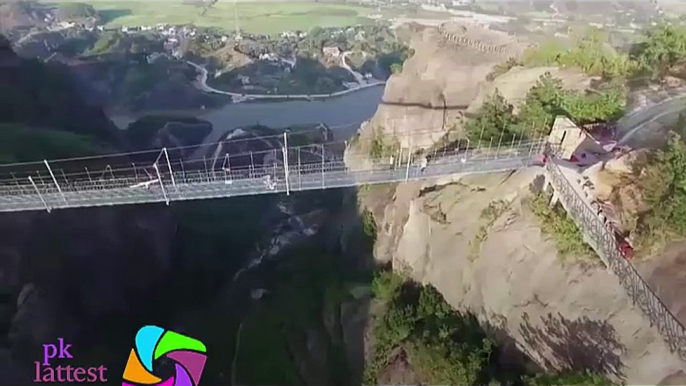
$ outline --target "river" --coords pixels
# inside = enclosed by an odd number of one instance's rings
[[[234,104],[228,104],[220,108],[204,110],[182,111],[146,111],[133,114],[114,114],[109,117],[117,126],[123,129],[139,117],[150,114],[176,114],[191,115],[208,121],[213,124],[214,130],[206,139],[205,143],[217,142],[227,130],[259,123],[271,127],[284,127],[297,124],[324,123],[333,128],[337,139],[349,138],[355,133],[360,124],[373,116],[381,100],[384,91],[384,87],[372,87],[338,97],[320,101],[255,102]]]

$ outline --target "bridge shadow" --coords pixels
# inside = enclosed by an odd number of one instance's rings
[[[424,109],[437,110],[466,110],[470,105],[441,105],[437,106],[432,104],[427,103],[411,102],[397,102],[381,101],[380,104],[389,106],[410,107],[416,107]]]
[[[497,360],[501,384],[507,384],[508,380],[519,379],[530,374],[587,371],[597,374],[624,379],[624,366],[620,357],[626,349],[618,340],[614,327],[605,321],[593,320],[586,317],[570,319],[551,313],[542,316],[537,323],[530,315],[524,312],[521,323],[508,326],[508,318],[504,315],[492,314],[488,315],[488,322],[482,323],[487,333],[498,342]],[[517,330],[517,338],[513,334],[513,327]]]
[[[560,314],[556,315],[552,313],[542,316],[539,323],[534,324],[528,313],[525,313],[519,331],[526,346],[539,353],[548,353],[541,356],[543,368],[573,371],[587,371],[619,378],[624,378],[624,366],[621,360],[621,354],[625,351],[625,347],[618,341],[614,327],[606,321],[594,320],[587,317],[583,317],[571,320],[564,317]]]

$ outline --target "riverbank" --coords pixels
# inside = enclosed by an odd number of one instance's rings
[[[378,86],[385,85],[386,82],[374,79],[361,83],[357,86],[344,90],[328,94],[295,94],[291,95],[269,94],[249,94],[230,92],[213,88],[207,84],[208,72],[204,67],[191,61],[186,61],[186,63],[192,66],[199,71],[195,84],[198,89],[210,93],[231,96],[233,103],[239,103],[247,101],[260,100],[306,100],[310,101],[317,100],[323,100],[343,96],[358,91]],[[357,76],[355,72],[347,66],[343,67],[351,72],[356,79],[362,79],[361,75]],[[344,62],[347,55],[343,55],[342,61]]]
[[[228,130],[258,124],[276,128],[302,124],[317,123],[323,123],[333,128],[335,139],[344,139],[349,138],[355,134],[361,123],[371,118],[376,112],[377,106],[381,103],[384,89],[380,87],[361,90],[355,93],[321,101],[283,101],[279,103],[260,101],[238,104],[228,104],[219,108],[202,110],[144,111],[126,114],[118,113],[113,113],[108,116],[120,129],[126,129],[130,123],[146,115],[157,115],[190,116],[209,121],[213,126],[213,132],[205,138],[205,143],[217,142]]]

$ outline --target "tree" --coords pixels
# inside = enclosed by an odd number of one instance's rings
[[[643,69],[658,75],[665,75],[668,70],[686,57],[686,28],[672,24],[663,23],[647,31],[645,35],[646,40],[635,47],[632,53],[633,58],[637,61]]]
[[[402,72],[402,68],[403,68],[402,64],[397,63],[393,63],[392,65],[391,63],[390,69],[393,74],[398,74]]]
[[[647,247],[654,243],[656,236],[664,236],[672,234],[682,237],[686,236],[686,145],[678,134],[674,133],[670,137],[667,149],[658,152],[649,159],[638,181],[645,201],[650,208],[643,216],[642,220],[637,226],[637,231],[641,245]]]
[[[92,17],[97,17],[98,14],[92,6],[88,4],[83,3],[71,2],[65,3],[60,3],[57,10],[57,16],[58,20],[63,21],[68,21],[84,19]]]
[[[495,94],[482,105],[477,113],[477,118],[468,122],[465,128],[468,138],[472,141],[478,141],[495,144],[500,141],[509,141],[516,134],[515,127],[517,119],[513,112],[513,106],[507,102],[500,92],[496,90]]]
[[[428,384],[466,384],[487,383],[490,357],[496,345],[486,335],[474,316],[458,313],[448,304],[440,293],[431,285],[421,286],[389,271],[378,274],[373,283],[375,297],[386,302],[387,312],[375,320],[373,335],[374,339],[374,358],[366,370],[365,383],[376,383],[376,373],[386,361],[388,354],[398,347],[403,347],[408,354],[410,361]]]
[[[615,83],[609,84],[598,92],[591,94],[584,94],[574,91],[565,89],[561,80],[552,77],[550,73],[545,73],[537,82],[527,94],[519,115],[522,130],[530,133],[535,137],[548,134],[557,115],[568,115],[576,124],[583,124],[604,121],[615,118],[623,113],[625,97],[623,88]]]

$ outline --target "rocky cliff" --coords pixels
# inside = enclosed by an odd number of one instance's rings
[[[3,327],[0,354],[11,353],[12,362],[4,361],[0,364],[2,379],[30,380],[24,370],[28,371],[42,344],[53,341],[59,336],[74,342],[75,350],[88,353],[105,340],[113,321],[124,315],[139,315],[153,304],[168,279],[175,253],[176,221],[168,209],[159,206],[136,208],[106,208],[48,212],[4,213],[0,215],[0,283],[2,316],[0,322]],[[0,62],[3,91],[0,101],[0,135],[3,141],[3,159],[33,160],[54,155],[53,149],[61,146],[66,155],[75,155],[76,139],[91,143],[100,143],[111,149],[125,150],[126,142],[100,108],[88,105],[76,90],[68,69],[61,67],[46,66],[37,62],[18,58],[4,39],[0,44]],[[46,132],[63,133],[63,143],[46,143]],[[128,330],[127,323],[119,323],[122,330]]]
[[[376,261],[392,263],[394,269],[408,272],[416,280],[434,285],[456,309],[473,311],[491,331],[503,348],[502,359],[549,371],[560,370],[590,370],[630,384],[677,384],[686,382],[686,364],[670,351],[660,334],[638,308],[634,307],[616,277],[598,262],[561,259],[554,243],[543,233],[538,219],[530,210],[527,202],[532,190],[540,189],[542,168],[532,168],[514,173],[467,177],[444,181],[373,187],[360,191],[360,205],[374,213],[378,232],[374,249]],[[417,48],[415,56],[406,63],[402,73],[393,77],[388,85],[385,97],[386,103],[360,132],[360,137],[373,138],[377,130],[387,134],[425,129],[431,126],[448,130],[448,124],[462,120],[462,110],[473,110],[497,87],[512,103],[521,100],[540,75],[547,71],[553,72],[571,86],[584,87],[588,80],[580,74],[556,69],[515,69],[487,83],[484,78],[497,59],[481,61],[483,67],[460,65],[466,60],[455,53],[435,51],[426,57],[427,52]],[[482,218],[482,212],[495,202],[503,207],[490,224]],[[434,39],[439,31],[428,29],[422,32],[422,39]],[[456,112],[444,107],[459,106]],[[419,106],[401,106],[402,102]],[[436,138],[426,138],[427,145]],[[389,100],[399,101],[393,106]]]
[[[495,67],[513,57],[517,57],[527,45],[504,33],[490,30],[474,25],[450,23],[437,28],[404,28],[415,54],[403,64],[402,72],[393,75],[387,82],[382,102],[373,118],[362,126],[358,132],[360,148],[351,147],[345,162],[351,167],[363,167],[363,163],[351,156],[356,151],[368,152],[367,144],[374,138],[391,135],[398,136],[398,144],[405,149],[410,147],[410,137],[406,135],[412,132],[412,149],[428,148],[445,138],[454,139],[462,137],[462,126],[466,118],[477,111],[480,106],[498,90],[515,107],[542,75],[547,72],[562,80],[565,87],[572,89],[584,89],[588,87],[591,79],[575,70],[564,70],[552,67],[526,68],[516,67],[488,82],[486,77],[493,72]],[[416,132],[426,132],[420,136]]]
[[[417,281],[434,285],[454,307],[475,312],[484,324],[489,325],[503,347],[503,360],[522,363],[522,358],[531,359],[538,367],[550,371],[563,369],[596,371],[631,384],[659,384],[667,378],[683,383],[686,364],[670,352],[659,333],[631,302],[615,276],[599,264],[564,261],[559,257],[554,244],[542,234],[539,223],[524,202],[537,175],[542,174],[542,169],[531,169],[508,175],[501,174],[464,178],[459,181],[440,186],[403,185],[394,190],[391,201],[387,197],[371,194],[362,199],[362,203],[373,210],[380,230],[375,250],[377,259],[392,262],[394,269],[408,270]],[[480,214],[491,202],[506,201],[509,207],[491,226],[485,228]],[[485,237],[477,234],[486,231]]]

